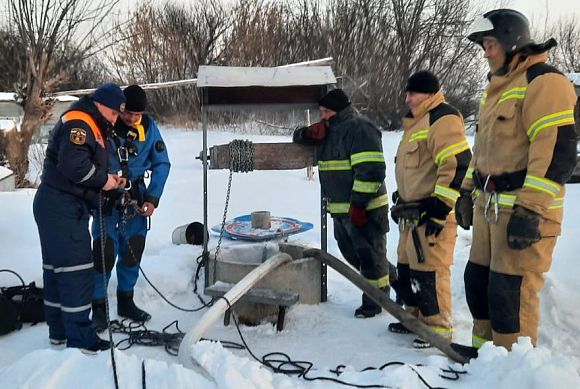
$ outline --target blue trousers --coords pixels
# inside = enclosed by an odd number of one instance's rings
[[[44,288],[44,305],[46,321],[49,327],[49,338],[57,340],[66,340],[68,347],[86,348],[93,345],[99,340],[89,318],[93,288],[93,264],[91,252],[91,243],[88,224],[89,218],[88,208],[83,200],[42,184],[34,197],[33,212],[38,228],[42,252]]]
[[[93,246],[93,252],[95,264],[94,281],[95,286],[93,296],[94,300],[104,299],[113,266],[116,267],[118,284],[117,292],[132,292],[137,281],[139,273],[139,265],[144,249],[147,230],[147,218],[137,214],[129,214],[128,217],[123,218],[123,210],[114,207],[111,215],[103,217],[105,241],[105,270],[102,265],[101,244],[101,230],[99,213],[98,212],[92,222]],[[103,277],[103,271],[105,271],[106,283]]]

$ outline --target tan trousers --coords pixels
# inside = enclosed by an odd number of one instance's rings
[[[445,226],[438,237],[431,236],[426,238],[424,225],[418,227],[417,229],[425,259],[425,263],[419,263],[415,247],[413,243],[411,226],[404,226],[400,231],[400,237],[398,247],[398,268],[408,266],[410,270],[410,276],[408,280],[398,279],[403,283],[411,283],[400,287],[409,289],[412,297],[405,302],[406,308],[412,312],[419,311],[419,318],[432,327],[452,328],[451,276],[451,266],[453,262],[453,255],[457,233],[457,227],[454,214],[450,214],[447,219]]]
[[[517,341],[518,336],[529,336],[536,345],[540,313],[539,295],[544,284],[544,272],[548,271],[551,265],[553,252],[560,229],[560,225],[552,221],[541,221],[540,228],[542,240],[523,250],[512,250],[507,245],[507,225],[512,212],[512,208],[500,207],[497,223],[488,222],[484,216],[484,201],[487,194],[483,194],[476,202],[474,213],[473,240],[469,260],[465,274],[465,285],[468,304],[474,318],[473,327],[473,345],[477,347],[487,340],[493,340],[494,345],[503,346],[510,350],[513,343]],[[493,220],[494,214],[491,210],[488,219]]]

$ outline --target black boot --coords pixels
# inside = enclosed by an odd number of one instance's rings
[[[107,329],[108,325],[106,315],[106,304],[104,299],[102,300],[92,300],[92,324],[97,332],[101,332]]]
[[[367,295],[363,293],[362,298],[362,305],[355,310],[355,317],[360,318],[369,318],[379,314],[382,312],[382,307],[371,300]],[[390,294],[390,287],[386,285],[386,287],[380,289],[383,293]]]
[[[81,350],[84,354],[93,355],[100,351],[110,350],[111,346],[111,342],[110,341],[99,338],[98,338],[95,344],[89,347],[85,348],[81,348]]]
[[[451,343],[451,348],[457,352],[459,354],[465,357],[470,360],[478,357],[478,349],[474,347],[470,346],[463,345],[455,343]]]
[[[395,322],[393,323],[389,323],[388,328],[389,331],[394,333],[403,334],[410,334],[411,332],[410,330],[401,323],[399,322]]]
[[[137,307],[134,302],[133,297],[133,292],[117,292],[117,312],[119,316],[125,317],[137,322],[145,322],[151,319],[151,315]]]

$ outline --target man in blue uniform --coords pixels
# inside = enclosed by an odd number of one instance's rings
[[[92,96],[83,98],[71,106],[54,127],[46,152],[40,186],[35,196],[33,208],[35,219],[38,227],[43,259],[44,303],[46,320],[49,327],[49,339],[51,344],[79,348],[88,353],[109,349],[111,344],[97,336],[89,318],[94,283],[90,233],[88,228],[89,212],[99,207],[101,200],[101,190],[113,190],[124,183],[117,175],[108,174],[106,153],[103,135],[116,121],[125,104],[125,98],[120,88],[115,84],[107,83],[98,88]]]
[[[139,322],[145,322],[151,318],[150,314],[137,307],[133,301],[134,289],[139,273],[139,265],[144,250],[148,220],[158,206],[170,168],[170,164],[165,144],[153,118],[144,113],[146,106],[146,93],[139,85],[131,85],[123,91],[127,101],[125,109],[108,138],[109,172],[118,172],[128,180],[125,193],[119,198],[112,202],[111,207],[103,210],[104,231],[101,230],[100,219],[96,217],[92,226],[94,240],[93,249],[95,268],[95,288],[93,296],[93,325],[99,332],[107,327],[105,307],[106,285],[103,276],[105,270],[107,283],[116,261],[117,283],[117,315]],[[145,178],[149,178],[149,183],[145,184]]]

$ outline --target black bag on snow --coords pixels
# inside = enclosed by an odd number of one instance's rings
[[[12,302],[7,297],[0,293],[0,335],[3,335],[13,331],[21,328],[21,324],[18,320],[18,314]]]
[[[30,283],[31,284],[21,286],[7,287],[0,288],[1,293],[7,298],[9,299],[15,308],[18,315],[18,321],[21,323],[32,323],[33,325],[39,322],[45,321],[44,314],[44,306],[43,289],[36,287],[35,281]]]

